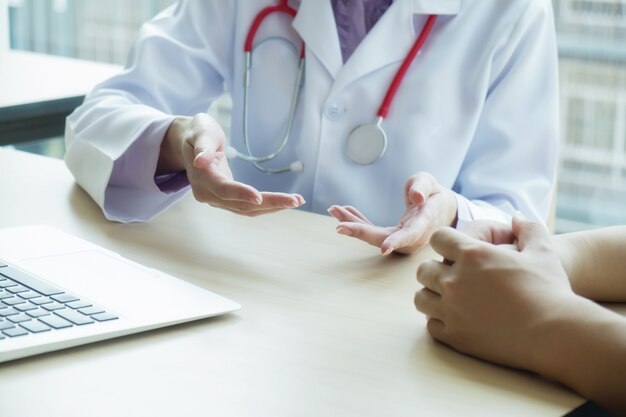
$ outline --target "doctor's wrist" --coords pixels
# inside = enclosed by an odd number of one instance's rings
[[[449,208],[448,211],[447,221],[444,224],[450,227],[457,228],[458,219],[459,205],[456,196],[454,192],[450,190],[446,190],[446,194],[445,192],[447,202],[446,206]]]
[[[156,175],[173,173],[186,170],[182,149],[185,138],[185,132],[189,130],[191,119],[190,117],[176,117],[172,122],[167,130],[161,143],[160,151],[156,171]]]

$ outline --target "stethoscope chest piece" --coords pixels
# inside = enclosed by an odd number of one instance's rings
[[[346,141],[346,153],[349,159],[356,163],[363,165],[368,165],[374,163],[384,155],[387,147],[387,135],[379,124],[372,123],[360,125],[351,132]]]

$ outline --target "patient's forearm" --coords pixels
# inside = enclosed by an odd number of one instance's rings
[[[570,306],[555,306],[555,315],[538,327],[533,364],[534,371],[557,380],[572,388],[583,396],[594,401],[618,415],[626,415],[626,385],[624,384],[626,376],[626,318],[610,311],[590,301],[582,299]]]
[[[587,298],[599,301],[626,301],[626,225],[554,236],[554,240],[575,292]]]

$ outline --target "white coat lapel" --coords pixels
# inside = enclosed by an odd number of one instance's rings
[[[414,15],[415,14],[425,14],[448,15],[455,15],[459,13],[462,4],[462,0],[411,0]]]
[[[313,53],[322,63],[334,79],[341,69],[343,64],[338,35],[331,3],[330,0],[302,0],[298,8],[298,12],[293,22],[293,26],[303,40],[307,48],[307,53]]]
[[[390,64],[404,60],[422,28],[422,21],[413,17],[432,14],[439,15],[453,15],[459,12],[462,0],[396,0],[392,4],[356,49],[337,76],[333,90],[337,91],[353,81],[367,74]],[[413,22],[419,22],[417,28]]]

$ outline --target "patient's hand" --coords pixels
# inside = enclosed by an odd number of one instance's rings
[[[417,273],[417,279],[425,287],[415,294],[416,308],[428,317],[428,330],[434,338],[460,351],[489,360],[515,367],[534,369],[535,360],[532,356],[543,338],[542,332],[543,324],[549,322],[561,313],[574,312],[578,303],[585,300],[575,295],[570,286],[568,278],[554,249],[550,238],[543,225],[514,218],[512,232],[519,250],[511,250],[510,246],[496,246],[471,237],[451,228],[443,228],[432,235],[431,247],[445,258],[447,262],[428,261],[421,264]],[[477,228],[473,235],[495,242],[507,242],[506,233],[500,235],[499,228]]]

